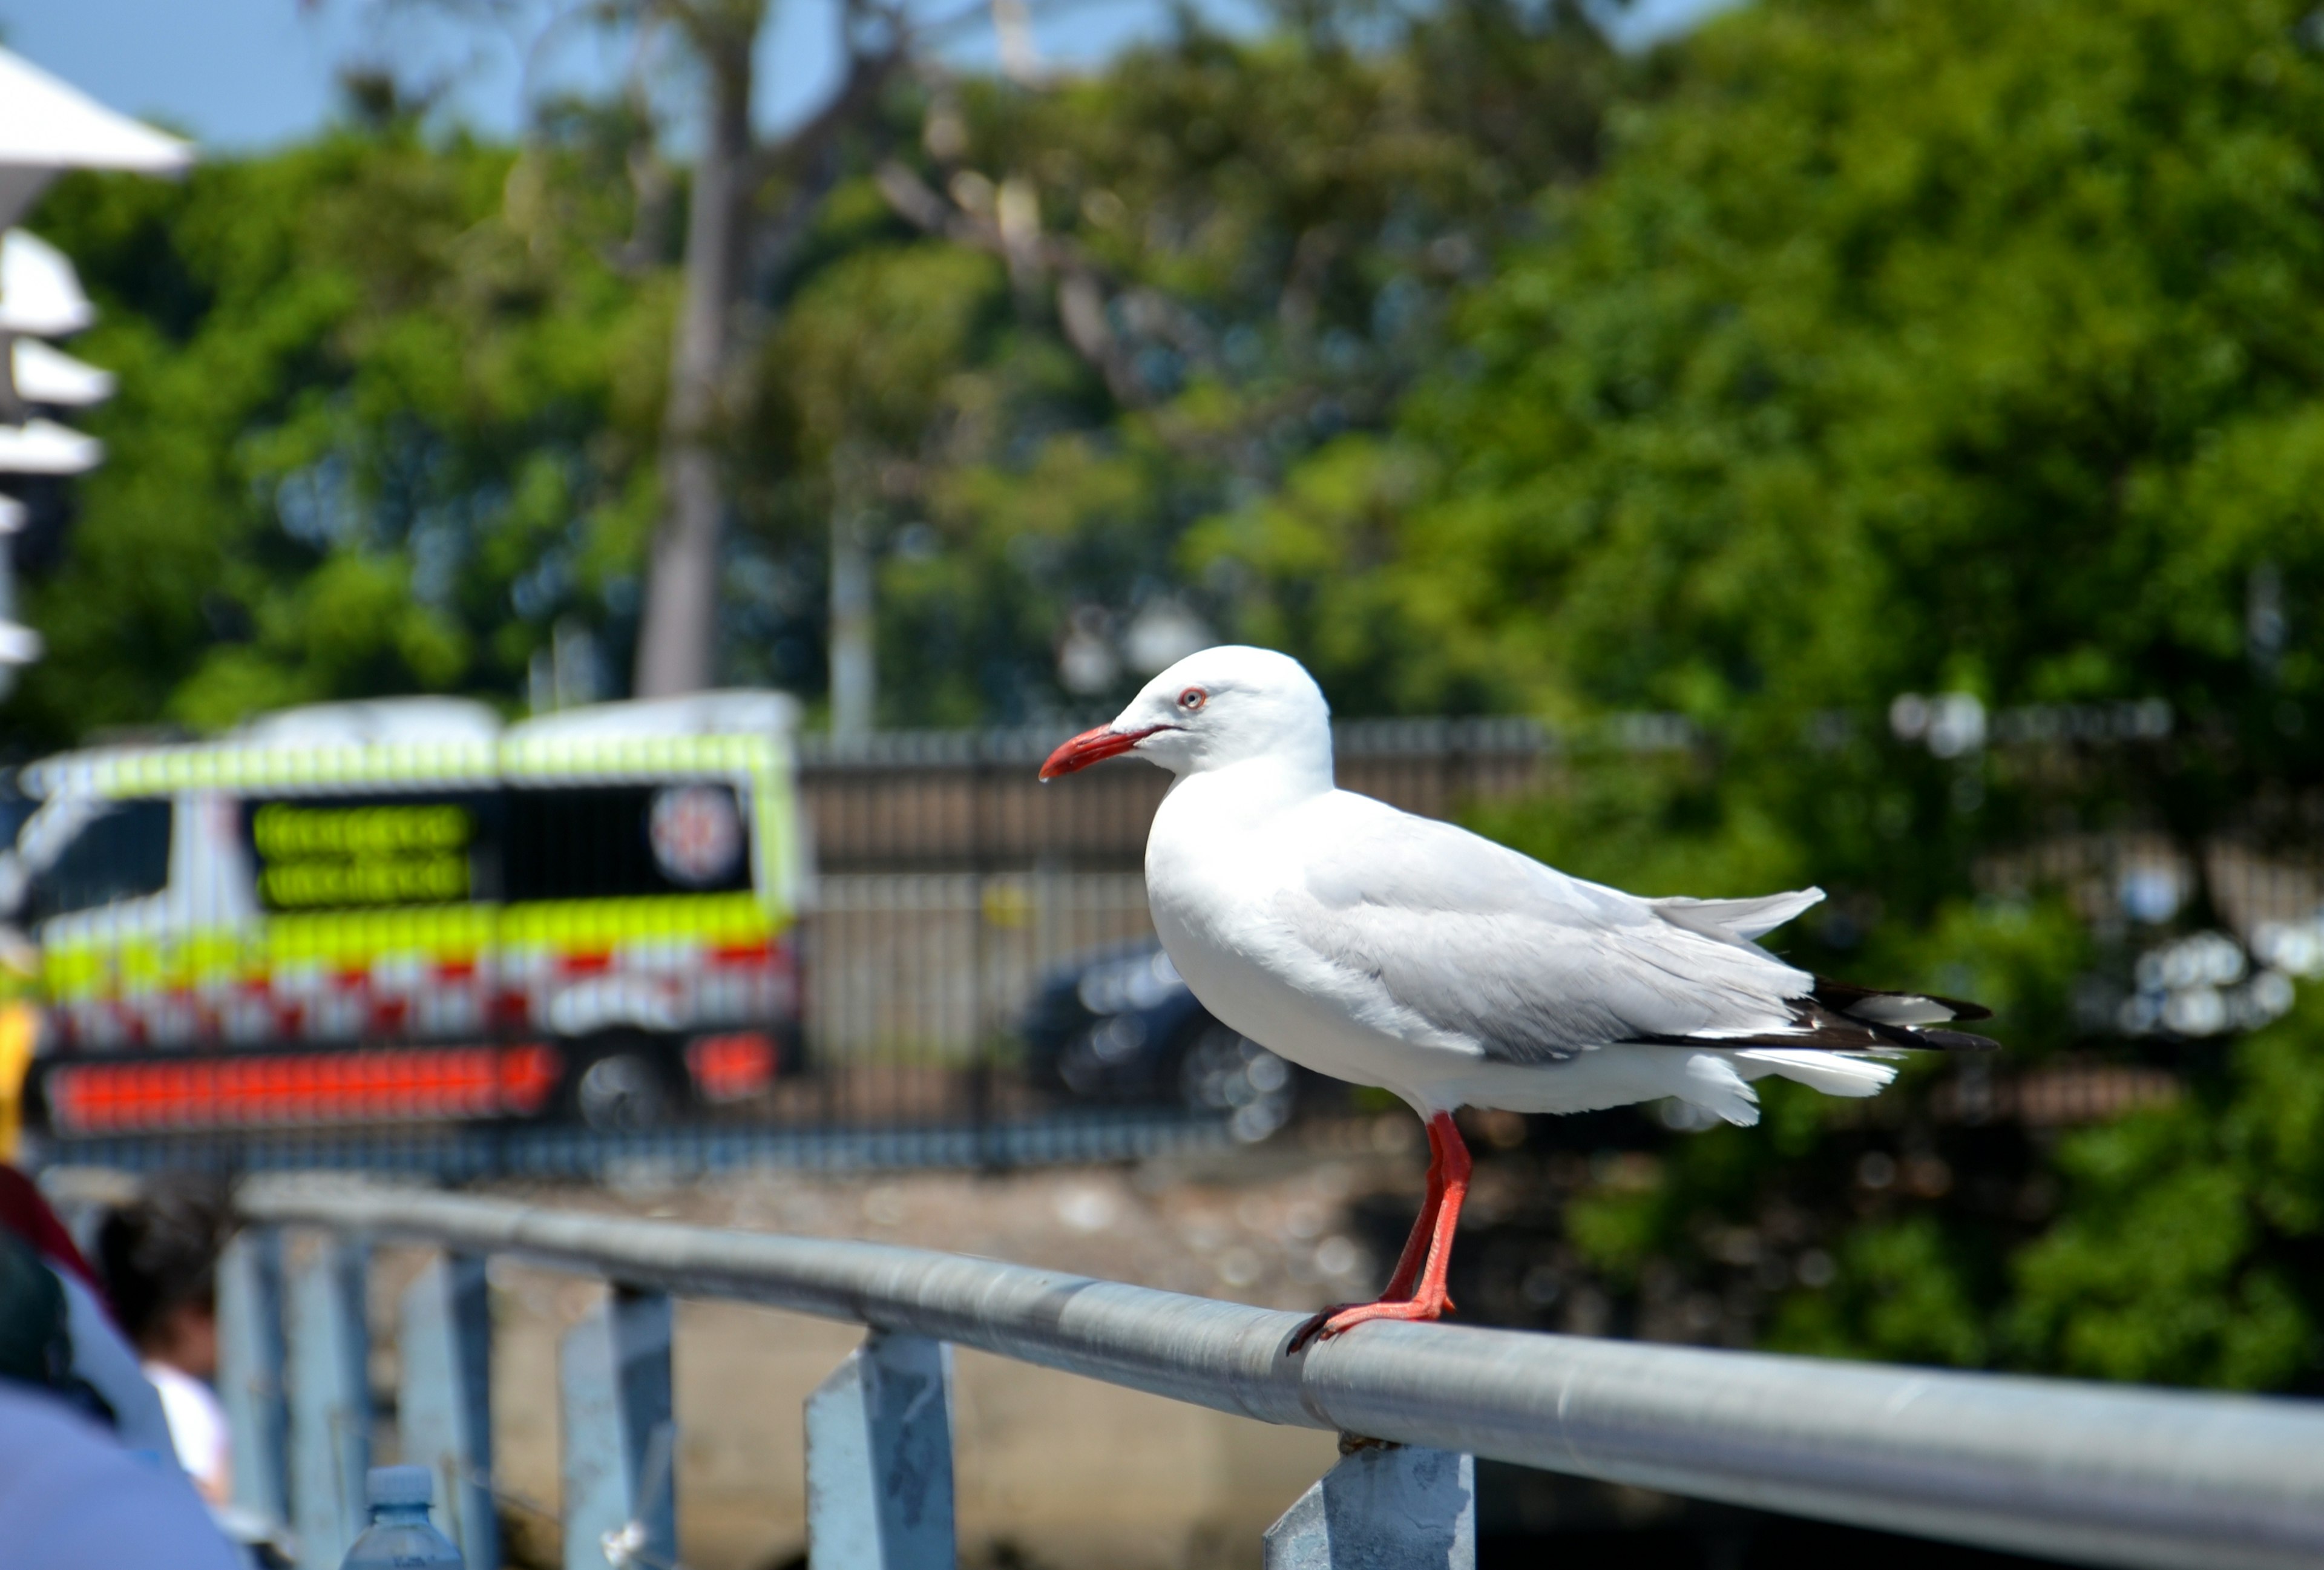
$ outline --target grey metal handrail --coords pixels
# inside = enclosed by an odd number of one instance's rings
[[[1429,1325],[1376,1324],[1291,1356],[1285,1349],[1303,1316],[930,1251],[738,1232],[407,1190],[260,1179],[244,1186],[240,1206],[251,1221],[434,1244],[461,1256],[508,1253],[659,1293],[743,1300],[963,1345],[1261,1420],[1323,1428],[1819,1518],[2101,1565],[2273,1567],[2324,1564],[2324,1403],[2106,1386]]]

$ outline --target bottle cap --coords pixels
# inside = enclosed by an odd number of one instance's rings
[[[433,1475],[431,1468],[416,1465],[396,1465],[371,1468],[367,1477],[367,1500],[371,1507],[428,1506],[432,1502]]]

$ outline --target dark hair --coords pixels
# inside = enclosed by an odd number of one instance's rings
[[[97,1265],[121,1327],[132,1343],[143,1348],[171,1312],[189,1304],[207,1308],[214,1305],[216,1261],[224,1238],[222,1208],[202,1196],[175,1193],[153,1197],[115,1210],[106,1216],[97,1236]]]

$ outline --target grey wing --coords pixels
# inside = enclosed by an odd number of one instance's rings
[[[1748,938],[1774,922],[1746,922],[1806,896],[1773,897],[1767,901],[1709,902],[1674,920],[1651,902],[1567,876],[1467,831],[1369,803],[1339,808],[1307,861],[1309,875],[1282,896],[1277,914],[1290,935],[1368,996],[1378,1023],[1400,1034],[1453,1039],[1508,1062],[1551,1062],[1609,1043],[1798,1037],[1803,1024],[1793,1001],[1811,993],[1815,978],[1776,959]]]

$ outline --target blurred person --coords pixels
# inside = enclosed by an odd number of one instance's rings
[[[130,1450],[110,1431],[111,1408],[77,1374],[67,1280],[14,1229],[0,1226],[0,1560],[14,1570],[226,1570],[244,1562],[218,1531],[181,1473],[166,1457]]]
[[[222,1508],[231,1501],[231,1456],[226,1417],[214,1388],[219,1364],[215,1275],[222,1230],[219,1208],[195,1196],[180,1194],[152,1198],[112,1212],[102,1224],[96,1244],[103,1280],[120,1325],[137,1352],[144,1374],[159,1394],[177,1457],[209,1504]]]
[[[126,1450],[106,1428],[44,1390],[0,1377],[0,1546],[9,1570],[247,1570],[247,1563],[220,1532],[181,1472],[144,1454]]]
[[[129,1450],[145,1452],[175,1464],[175,1445],[160,1395],[141,1370],[138,1358],[115,1323],[98,1277],[35,1185],[17,1168],[0,1164],[0,1233],[21,1242],[53,1278],[65,1304],[71,1375],[97,1404],[93,1411]]]

